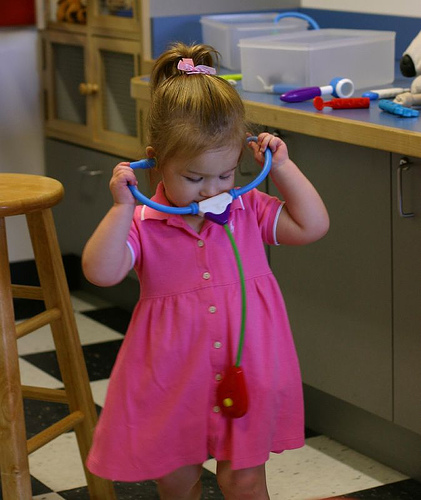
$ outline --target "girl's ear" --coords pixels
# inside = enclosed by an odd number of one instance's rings
[[[146,154],[148,158],[154,158],[156,156],[154,148],[150,146],[147,146],[146,149]]]
[[[159,168],[158,168],[156,156],[154,147],[148,146],[147,146],[145,151],[146,151],[147,158],[155,158],[155,167],[148,169],[147,173],[149,177],[149,183],[152,190],[155,191],[156,188],[158,184],[161,179],[161,173]]]

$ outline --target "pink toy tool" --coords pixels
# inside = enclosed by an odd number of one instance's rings
[[[317,110],[321,110],[325,107],[330,107],[334,109],[341,109],[364,108],[368,108],[370,105],[370,100],[368,97],[354,98],[336,98],[329,101],[324,101],[322,97],[318,96],[313,99],[313,105]]]

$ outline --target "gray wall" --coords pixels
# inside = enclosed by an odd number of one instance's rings
[[[213,13],[250,11],[275,9],[275,11],[292,7],[296,8],[300,7],[300,0],[259,0],[257,3],[256,0],[213,0],[209,2],[203,2],[203,0],[179,0],[175,1],[163,0],[149,0],[150,17],[164,17],[174,15],[178,16],[181,15],[200,14]]]

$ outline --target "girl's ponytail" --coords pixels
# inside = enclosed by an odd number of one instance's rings
[[[193,60],[195,65],[204,65],[214,67],[219,65],[219,53],[210,46],[202,44],[188,46],[180,42],[175,43],[156,60],[151,74],[150,83],[152,93],[162,82],[171,77],[181,75],[181,71],[177,69],[178,62],[183,58],[188,58]]]

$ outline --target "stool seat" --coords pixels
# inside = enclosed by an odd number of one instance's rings
[[[92,441],[92,435],[98,419],[73,310],[52,214],[52,207],[62,199],[64,192],[62,184],[57,180],[39,175],[0,173],[0,464],[2,500],[32,500],[32,495],[28,456],[60,435],[70,430],[74,430],[86,478],[90,500],[116,500],[112,482],[95,476],[86,468],[85,463]],[[45,325],[49,325],[54,341],[56,357],[59,367],[64,389],[55,389],[21,384],[17,339],[30,334]],[[25,215],[30,237],[40,286],[12,284],[11,279],[6,230],[6,216]],[[68,414],[45,428],[28,440],[26,436],[23,398],[60,403],[68,405]],[[43,300],[45,307],[44,311],[15,325],[13,298]]]
[[[57,204],[64,197],[64,190],[62,184],[57,180],[44,176],[28,174],[0,173],[0,217],[20,215],[51,207]]]

